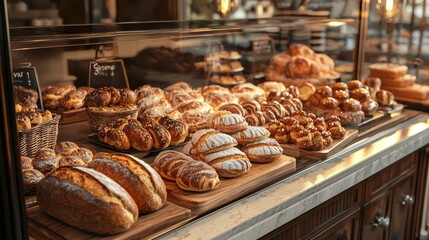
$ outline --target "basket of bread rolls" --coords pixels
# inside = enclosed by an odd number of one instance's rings
[[[120,118],[131,118],[135,119],[137,116],[137,109],[136,102],[137,98],[136,94],[132,90],[124,88],[125,89],[119,89],[112,87],[106,87],[100,88],[94,90],[87,95],[85,99],[85,105],[87,110],[89,121],[89,126],[92,131],[96,131],[100,125],[108,123]]]
[[[15,86],[15,94],[16,102],[15,109],[17,116],[17,127],[19,134],[19,144],[21,156],[34,156],[38,150],[44,147],[53,147],[56,143],[58,132],[58,127],[61,116],[52,113],[48,110],[43,111],[38,108],[37,104],[39,97],[37,91],[19,86]]]

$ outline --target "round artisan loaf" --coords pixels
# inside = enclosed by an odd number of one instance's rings
[[[87,165],[88,167],[96,170],[106,175],[115,181],[120,185],[127,190],[137,204],[140,213],[147,213],[155,211],[163,207],[166,201],[167,195],[165,184],[159,174],[151,167],[143,161],[136,158],[130,155],[115,153],[97,153],[93,161]]]
[[[208,191],[214,189],[218,187],[220,183],[219,177],[215,169],[207,164],[203,162],[195,161],[190,161],[183,164],[178,170],[177,175],[176,182],[179,187],[184,190],[198,192],[203,192]]]
[[[161,153],[155,158],[153,166],[162,177],[169,180],[176,181],[176,176],[179,169],[183,164],[189,161],[193,161],[193,159],[183,153],[175,151],[169,150],[161,152]]]
[[[204,161],[214,168],[220,177],[232,178],[240,176],[246,173],[250,170],[251,164],[245,153],[234,147],[227,149],[221,151],[209,154],[204,157]]]
[[[198,131],[194,133],[192,137],[191,142],[195,149],[201,154],[207,154],[215,152],[233,147],[238,144],[236,140],[232,137],[226,134],[221,133],[213,129],[204,129]]]
[[[283,148],[280,146],[276,140],[271,138],[267,138],[267,139],[257,142],[250,143],[245,146],[242,150],[246,153],[251,162],[264,163],[272,162],[276,160],[281,156],[283,152]]]
[[[240,145],[248,144],[248,143],[260,141],[266,139],[270,136],[270,133],[266,128],[262,127],[254,126],[250,126],[244,130],[243,131],[232,134],[231,136],[235,138]]]
[[[68,224],[87,231],[102,234],[113,234],[122,232],[128,229],[137,221],[138,215],[138,209],[134,201],[124,188],[103,174],[92,169],[79,167],[63,167],[57,169],[38,183],[36,190],[37,200],[42,211]]]

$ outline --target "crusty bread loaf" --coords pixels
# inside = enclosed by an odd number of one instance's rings
[[[158,173],[151,167],[143,161],[136,158],[130,155],[116,153],[97,153],[94,160],[88,164],[88,167],[96,170],[111,178],[128,191],[128,193],[132,196],[138,207],[140,213],[147,213],[155,211],[164,206],[167,196],[165,184]]]
[[[132,197],[118,184],[103,174],[92,169],[79,167],[63,167],[57,169],[45,178],[40,181],[36,189],[37,200],[42,211],[68,224],[87,231],[102,234],[113,234],[125,231],[131,227],[136,221],[138,217],[138,209]]]
[[[244,153],[237,148],[233,147],[228,149],[206,155],[204,157],[204,161],[214,168],[220,177],[232,178],[240,176],[246,173],[250,170],[251,164],[245,153]]]
[[[198,192],[202,192],[212,190],[218,187],[220,183],[219,177],[217,173],[214,168],[203,162],[195,161],[190,161],[183,164],[178,170],[177,175],[176,182],[180,188],[184,190]]]
[[[154,161],[154,169],[164,178],[169,180],[176,181],[176,176],[179,168],[185,163],[193,160],[192,158],[182,153],[176,151],[168,150],[162,152],[158,154]]]
[[[260,163],[266,163],[271,162],[276,160],[281,156],[283,152],[283,148],[280,146],[276,140],[269,138],[264,140],[247,144],[242,150],[244,151],[250,160],[250,161]]]
[[[249,127],[242,131],[232,134],[231,136],[235,138],[239,144],[243,145],[248,143],[260,141],[266,139],[270,136],[270,132],[265,128],[263,127],[253,126],[249,126]]]
[[[200,154],[207,154],[215,152],[236,146],[238,144],[236,140],[232,137],[226,134],[221,133],[213,129],[205,129],[195,132],[191,140],[193,145]]]
[[[55,149],[55,153],[59,156],[70,156],[75,150],[79,149],[79,147],[76,143],[69,141],[64,141],[56,144]]]

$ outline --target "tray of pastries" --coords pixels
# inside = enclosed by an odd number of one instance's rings
[[[81,87],[77,88],[73,85],[58,85],[56,86],[48,86],[42,90],[42,98],[44,107],[61,116],[60,124],[65,124],[82,121],[86,120],[88,117],[85,111],[84,104],[85,97],[91,92],[93,91],[93,88],[87,87]]]
[[[121,152],[133,154],[139,153],[146,156],[155,154],[162,150],[171,149],[178,147],[186,143],[190,139],[187,139],[188,133],[188,126],[184,121],[173,119],[167,116],[161,118],[157,121],[149,116],[147,115],[142,115],[137,119],[125,119],[121,118],[107,124],[103,124],[98,127],[97,133],[89,135],[88,138],[90,141],[99,145],[105,147]]]

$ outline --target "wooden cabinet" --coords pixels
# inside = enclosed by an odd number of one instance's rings
[[[340,194],[292,221],[266,235],[261,239],[327,239],[344,240],[359,239],[368,240],[372,239],[383,240],[393,240],[414,239],[418,237],[417,233],[421,222],[421,217],[429,156],[429,145],[421,150],[411,154]]]

